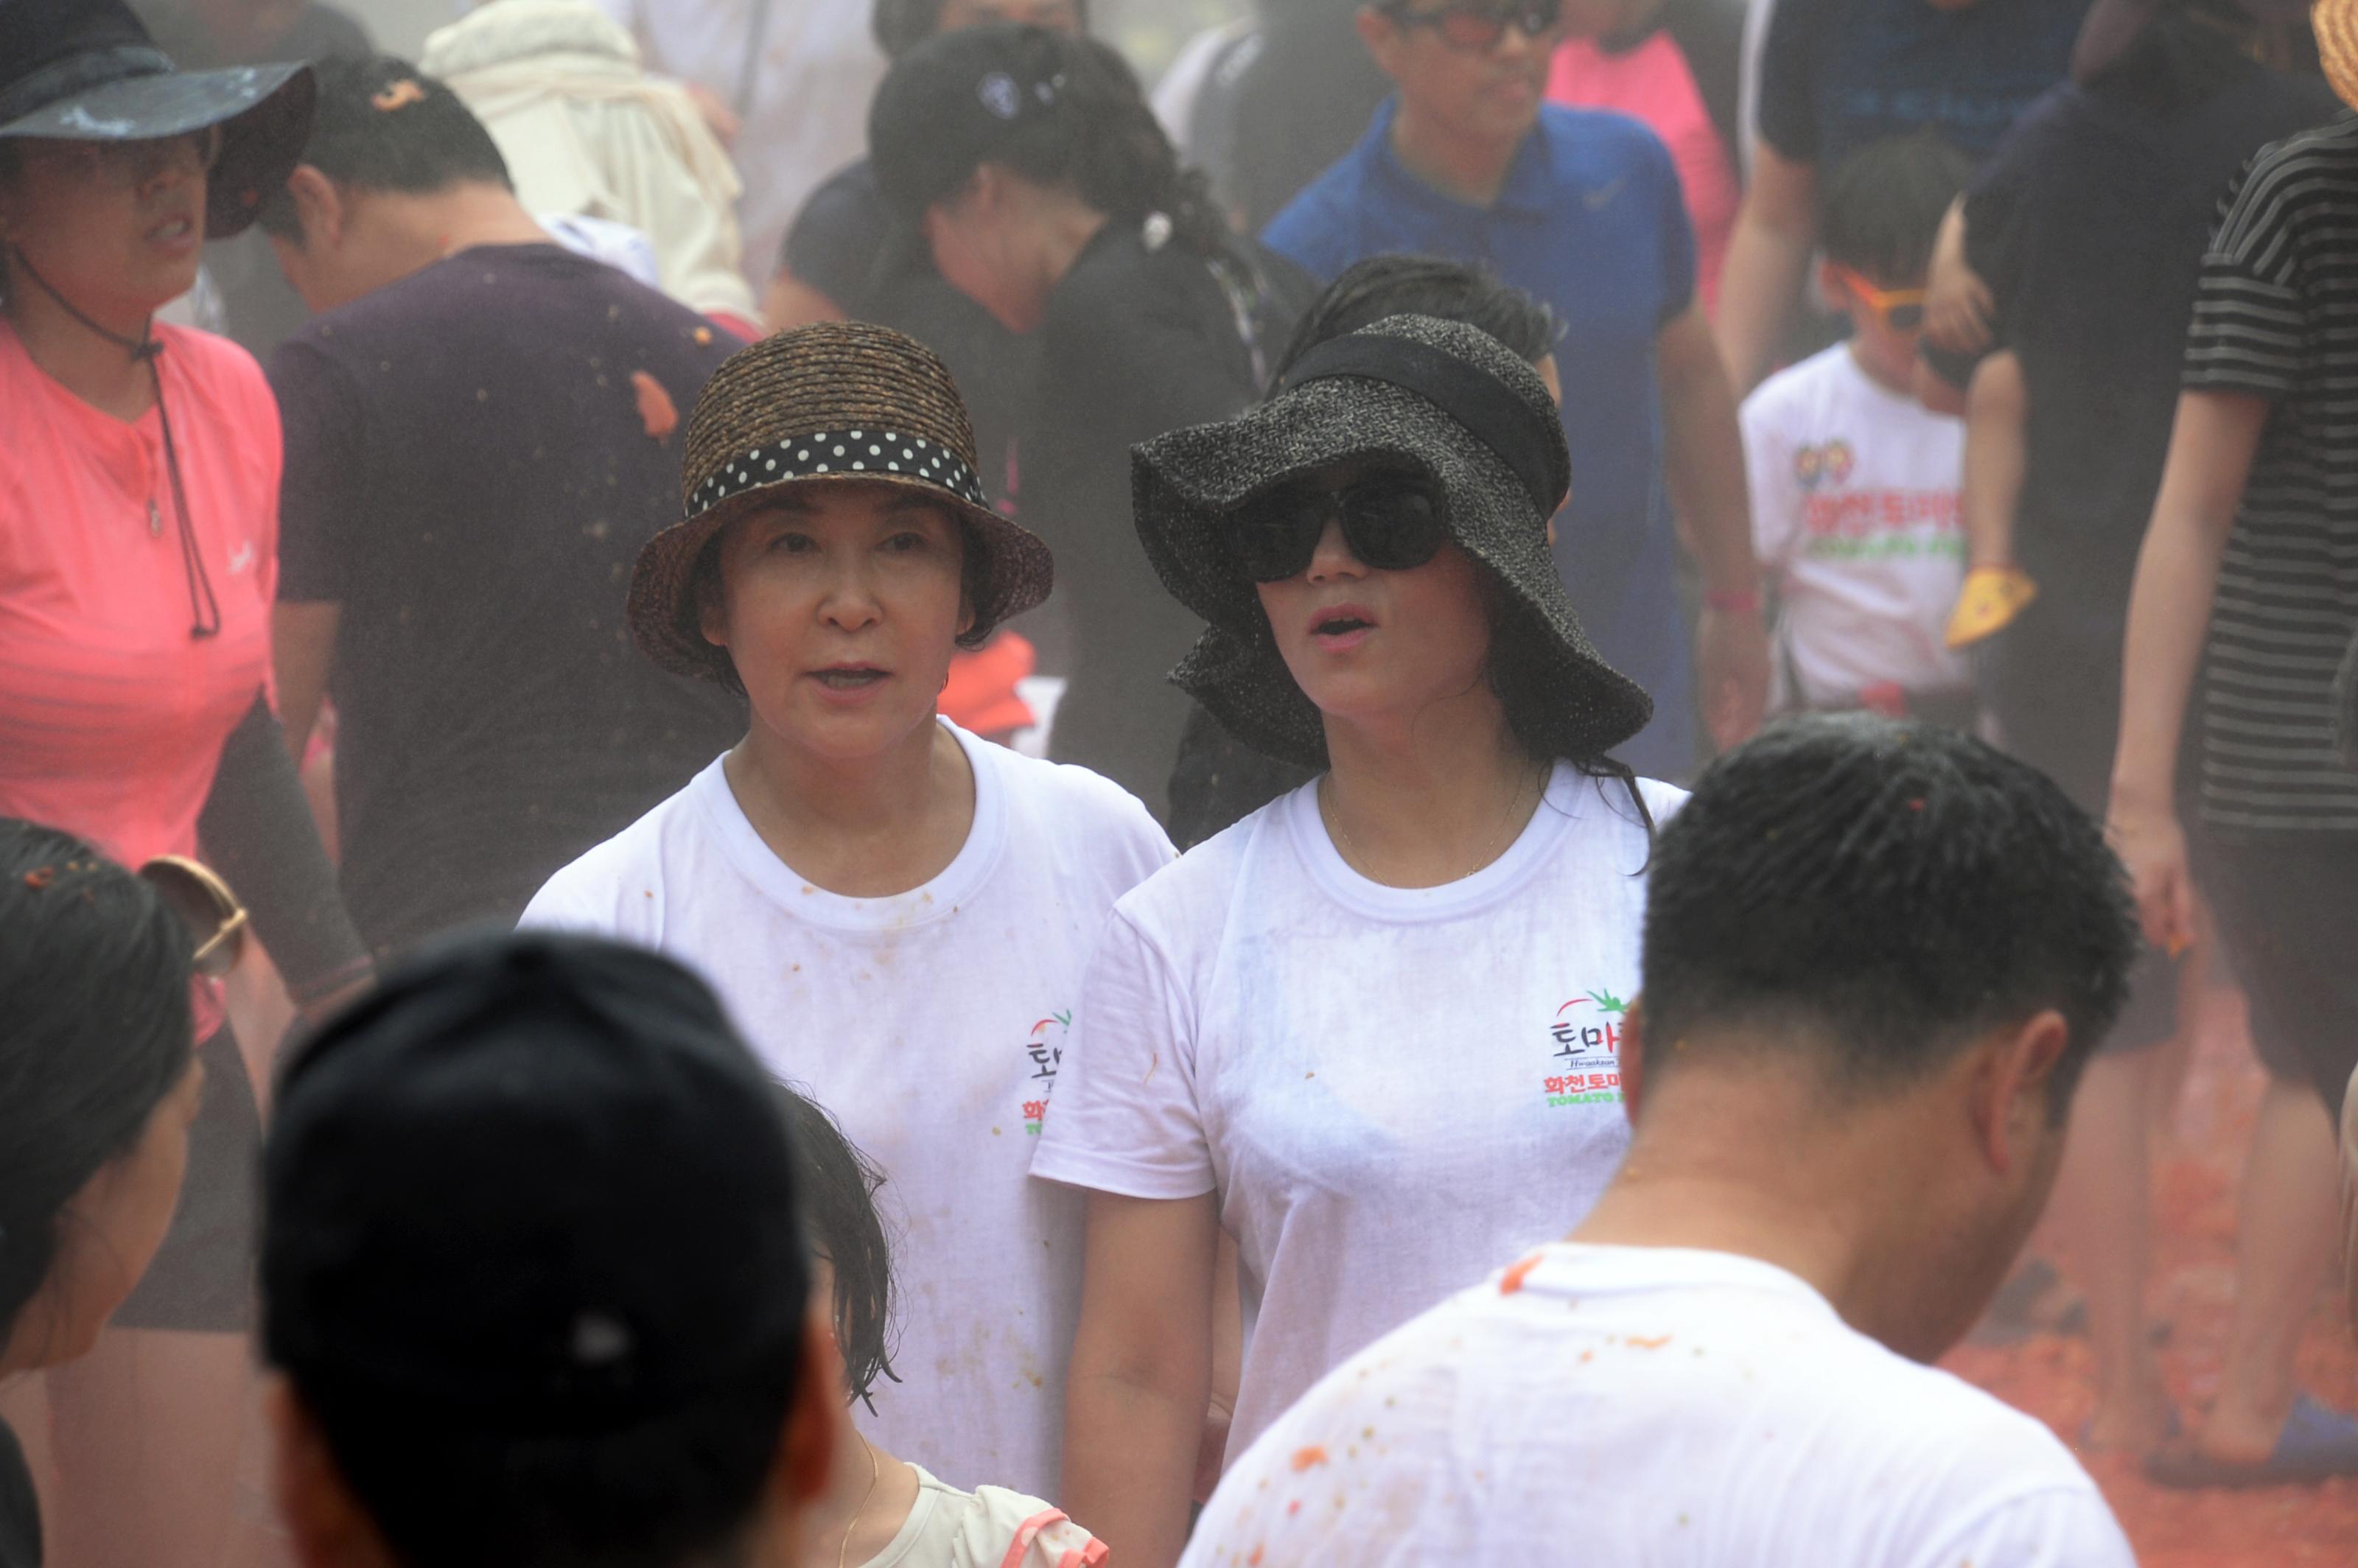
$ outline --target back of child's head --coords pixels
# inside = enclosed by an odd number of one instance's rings
[[[1907,287],[1920,285],[1928,270],[1943,218],[1972,176],[1972,161],[1934,134],[1924,132],[1877,141],[1844,157],[1830,177],[1821,207],[1820,242],[1828,259],[1887,287]]]
[[[793,1135],[806,1226],[814,1254],[830,1266],[833,1277],[832,1319],[845,1366],[848,1396],[873,1407],[872,1390],[879,1379],[899,1382],[891,1363],[890,1335],[893,1292],[890,1241],[873,1198],[887,1178],[848,1138],[830,1113],[794,1088],[780,1084],[773,1091]]]

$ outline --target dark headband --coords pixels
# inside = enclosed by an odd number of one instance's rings
[[[1368,378],[1399,386],[1432,402],[1484,443],[1507,465],[1530,494],[1541,518],[1552,515],[1563,495],[1552,459],[1556,441],[1552,416],[1542,415],[1498,378],[1438,348],[1401,337],[1361,331],[1329,340],[1310,349],[1282,378],[1287,392],[1313,381],[1343,377]]]

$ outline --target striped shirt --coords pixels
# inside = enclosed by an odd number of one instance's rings
[[[2338,752],[2332,689],[2337,668],[2358,630],[2358,121],[2347,118],[2265,148],[2229,192],[2226,213],[2206,257],[2188,347],[2186,387],[2256,395],[2274,405],[2221,567],[2208,656],[2201,803],[2205,822],[2232,833],[2358,833],[2358,781]]]

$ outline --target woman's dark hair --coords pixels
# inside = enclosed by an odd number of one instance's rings
[[[876,0],[871,14],[871,34],[887,59],[896,59],[937,32],[946,0]],[[1088,16],[1087,0],[1076,0],[1076,9],[1085,29]]]
[[[796,1187],[805,1195],[807,1235],[814,1253],[828,1261],[833,1271],[835,1330],[845,1364],[849,1394],[873,1411],[872,1390],[879,1378],[900,1382],[891,1365],[891,1320],[893,1303],[891,1245],[873,1198],[887,1178],[847,1137],[830,1113],[795,1088],[781,1084],[774,1091],[787,1121],[797,1165]]]
[[[1609,755],[1556,757],[1538,719],[1562,699],[1549,678],[1550,661],[1541,654],[1552,635],[1523,603],[1510,595],[1502,584],[1486,571],[1479,575],[1492,642],[1485,668],[1486,677],[1503,711],[1510,732],[1526,754],[1536,760],[1563,760],[1585,777],[1621,784],[1650,845],[1657,827],[1636,773],[1628,763]]]
[[[1486,266],[1434,257],[1385,254],[1355,263],[1328,284],[1302,319],[1278,362],[1274,380],[1281,384],[1294,363],[1312,348],[1397,315],[1413,314],[1462,322],[1484,331],[1528,362],[1552,352],[1563,329],[1551,308],[1525,291],[1504,282]]]
[[[70,835],[14,818],[0,819],[0,1344],[49,1274],[70,1202],[96,1173],[135,1148],[154,1110],[189,1068],[193,1045],[189,988],[190,935],[150,885]]]
[[[1170,221],[1171,239],[1206,257],[1231,257],[1231,233],[1201,173],[1184,168],[1125,58],[1103,42],[1033,27],[1001,24],[964,29],[926,39],[895,64],[871,106],[869,146],[881,193],[907,216],[960,190],[984,163],[1001,166],[1040,185],[1070,189],[1086,204],[1118,222],[1137,225],[1157,213]],[[968,107],[985,96],[998,107]]]

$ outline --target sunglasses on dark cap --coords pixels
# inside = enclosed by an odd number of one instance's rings
[[[189,858],[167,855],[146,861],[137,873],[188,927],[194,947],[190,961],[193,973],[207,979],[223,979],[233,969],[243,949],[249,915],[226,882],[209,868]]]
[[[1498,46],[1509,24],[1518,27],[1530,38],[1542,38],[1553,33],[1562,22],[1562,0],[1455,0],[1433,11],[1414,9],[1412,0],[1396,0],[1383,11],[1396,25],[1405,28],[1433,27],[1444,43],[1455,49],[1484,52]]]
[[[1233,546],[1239,565],[1250,580],[1262,583],[1282,581],[1307,571],[1329,520],[1336,520],[1353,556],[1368,568],[1383,570],[1410,570],[1431,562],[1448,537],[1444,505],[1436,488],[1422,475],[1393,473],[1362,479],[1338,487],[1302,482],[1282,484],[1240,508],[1232,525]]]

